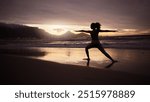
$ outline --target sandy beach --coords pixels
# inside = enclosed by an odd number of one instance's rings
[[[141,60],[136,61],[136,57],[130,56],[129,52],[123,57],[119,59],[119,61],[109,68],[105,68],[103,67],[110,64],[109,60],[106,60],[105,57],[101,57],[101,63],[98,64],[100,65],[94,64],[97,63],[96,59],[91,61],[89,66],[86,66],[86,61],[82,61],[82,59],[80,59],[81,62],[77,64],[72,64],[72,61],[64,63],[63,61],[59,62],[60,61],[42,59],[44,57],[36,57],[38,58],[32,57],[22,56],[6,54],[1,54],[0,60],[1,64],[1,79],[0,84],[9,84],[25,85],[30,84],[30,85],[34,84],[55,85],[107,85],[145,85],[150,84],[149,68],[148,57],[147,55],[149,51],[147,52],[140,51],[141,54],[142,52],[143,57],[138,53],[139,56],[136,55],[136,53],[132,54],[135,50],[133,52],[129,50],[130,53],[140,59]],[[57,50],[55,53],[51,53],[51,55],[55,55],[56,59],[59,59],[66,58],[62,55],[66,56],[65,52],[61,54],[60,58],[58,58]],[[112,51],[116,51],[111,49],[107,49],[108,53],[109,52],[111,51],[112,57],[113,55],[115,59],[119,57]],[[75,53],[73,54],[75,58],[74,60],[80,62],[77,60],[79,60]],[[80,55],[78,51],[76,49],[75,51]],[[121,52],[117,50],[118,52],[123,53],[121,50]],[[137,74],[136,72],[134,73],[135,70],[137,70]],[[63,48],[61,51],[65,51]],[[68,49],[72,52],[72,49]],[[98,67],[93,67],[96,65]],[[54,49],[51,51],[55,51]],[[84,56],[80,56],[81,58]],[[143,65],[143,70],[142,68]]]

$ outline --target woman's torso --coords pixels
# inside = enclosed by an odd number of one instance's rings
[[[92,41],[99,41],[99,36],[98,38],[99,31],[93,31],[90,33]]]

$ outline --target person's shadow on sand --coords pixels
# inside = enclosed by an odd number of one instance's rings
[[[103,68],[111,68],[114,64],[115,63],[119,61],[114,61],[116,62],[112,62]],[[89,67],[90,63],[90,59],[89,61],[88,59],[86,65],[87,63],[87,67]]]
[[[115,63],[118,61],[114,61],[116,62],[112,62],[106,66],[104,67],[107,68],[111,68],[114,64]]]

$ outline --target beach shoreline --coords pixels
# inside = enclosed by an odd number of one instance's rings
[[[80,66],[63,64],[58,63],[49,61],[45,61],[37,59],[30,58],[18,56],[10,55],[6,55],[2,54],[0,58],[1,64],[2,65],[1,70],[1,77],[2,79],[0,83],[3,85],[146,85],[150,84],[150,77],[148,76],[138,75],[124,72],[114,71],[107,69],[97,69],[84,66]]]

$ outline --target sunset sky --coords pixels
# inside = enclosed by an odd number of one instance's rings
[[[120,31],[120,34],[137,34],[146,33],[146,34],[150,33],[150,8],[149,3],[150,5],[150,0],[0,0],[0,22],[14,23],[21,24],[25,24],[33,26],[37,26],[44,29],[49,32],[54,34],[61,34],[69,30],[74,31],[72,30],[83,29],[89,29],[89,27],[90,23],[95,22],[99,22],[102,24],[102,28],[105,29],[116,29]]]

